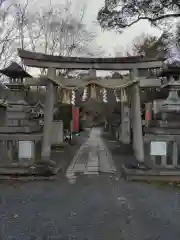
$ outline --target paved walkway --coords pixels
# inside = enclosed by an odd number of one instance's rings
[[[101,129],[99,128],[93,128],[90,133],[89,137],[86,142],[83,143],[80,148],[77,152],[72,162],[67,170],[67,174],[65,175],[69,178],[73,178],[76,173],[91,174],[99,174],[100,172],[107,173],[113,173],[117,170],[116,169],[113,162],[111,153],[105,143],[101,137]]]

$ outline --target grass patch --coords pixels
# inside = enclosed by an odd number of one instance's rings
[[[161,188],[171,187],[176,188],[180,188],[180,181],[156,181],[150,180],[152,181],[146,180],[131,180],[134,182],[139,182],[143,183],[142,182],[147,184],[155,186]]]

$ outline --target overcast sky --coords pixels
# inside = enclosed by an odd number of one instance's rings
[[[101,47],[105,56],[113,56],[111,57],[117,56],[121,54],[121,57],[125,53],[131,49],[133,40],[135,37],[139,36],[144,33],[144,34],[148,34],[159,35],[161,34],[160,30],[151,27],[149,23],[145,21],[143,21],[129,28],[122,34],[115,33],[114,31],[102,31],[99,25],[95,24],[97,15],[99,9],[103,6],[104,0],[71,0],[73,4],[73,11],[76,16],[80,15],[80,10],[86,3],[87,7],[84,17],[84,23],[86,24],[90,31],[95,31],[97,34],[96,42],[97,40],[97,45]],[[50,0],[42,0],[44,1],[36,0],[28,0],[29,3],[33,10],[35,9],[38,10],[38,8],[44,7],[49,4]],[[51,4],[62,4],[69,0],[51,0]],[[105,76],[109,72],[103,71],[97,71],[97,76]],[[30,74],[38,75],[39,74],[38,70],[37,72],[33,69],[30,68]],[[27,0],[18,0],[22,2],[26,2]],[[17,0],[10,0],[16,2]]]
[[[137,36],[141,35],[142,33],[149,34],[160,35],[160,31],[157,29],[153,28],[145,21],[139,23],[130,28],[129,28],[122,34],[118,34],[113,31],[107,32],[108,31],[103,32],[99,26],[94,27],[94,22],[96,21],[96,17],[99,9],[103,6],[104,0],[70,0],[73,2],[74,6],[74,11],[78,16],[78,10],[85,4],[87,5],[86,14],[85,12],[84,20],[88,27],[92,30],[97,32],[97,44],[101,46],[104,50],[106,55],[109,56],[114,56],[116,52],[120,52],[122,53],[131,48],[131,46],[133,39]],[[34,6],[39,7],[44,6],[49,3],[49,0],[42,0],[44,1],[36,0],[29,0],[29,2],[34,8]],[[52,5],[53,4],[62,3],[69,0],[51,0]],[[23,1],[27,1],[25,0],[20,0]]]

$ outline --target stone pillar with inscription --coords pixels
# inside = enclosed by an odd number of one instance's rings
[[[129,144],[130,142],[130,114],[128,100],[127,93],[125,89],[122,89],[121,92],[121,119],[120,134],[120,138],[121,142],[125,144]]]

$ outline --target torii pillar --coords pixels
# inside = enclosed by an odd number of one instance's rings
[[[54,107],[55,97],[56,92],[55,91],[56,87],[54,83],[50,80],[47,81],[46,89],[47,87],[46,93],[46,97],[44,109],[44,126],[43,131],[42,148],[41,155],[42,161],[43,161],[47,162],[51,160],[51,141],[52,137],[51,134],[52,130],[53,114]],[[52,68],[49,68],[48,71],[48,78],[51,79],[55,79],[56,75],[56,69]]]
[[[131,86],[130,94],[131,92],[131,116],[133,135],[133,147],[136,158],[139,163],[144,163],[144,145],[143,141],[142,122],[141,113],[140,94],[140,88],[138,83],[139,82],[135,83]],[[137,76],[138,78],[138,73],[137,69],[133,69],[131,72],[131,76],[132,80],[136,80]]]

